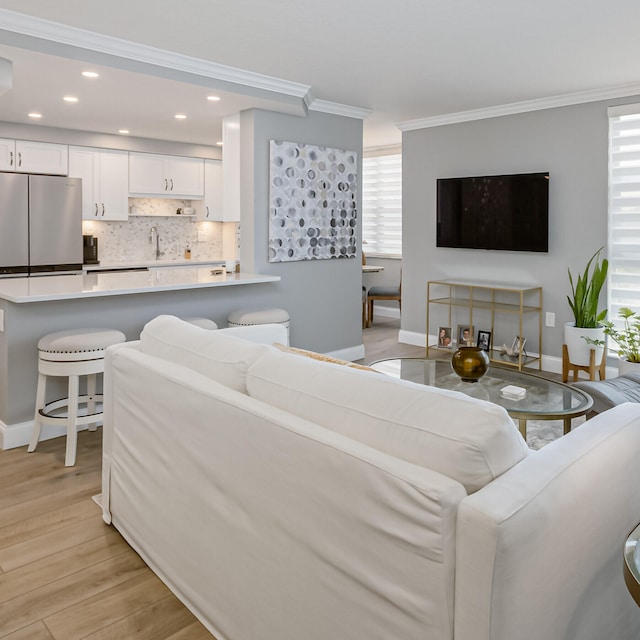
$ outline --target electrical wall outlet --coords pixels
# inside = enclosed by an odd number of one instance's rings
[[[555,313],[551,312],[546,312],[546,316],[545,323],[547,327],[555,327]]]

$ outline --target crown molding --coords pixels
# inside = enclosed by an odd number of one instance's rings
[[[511,115],[534,111],[580,104],[602,100],[621,98],[640,94],[640,83],[567,94],[545,98],[508,104],[473,110],[440,115],[396,123],[396,127],[402,131],[408,131],[441,126],[503,116]]]
[[[0,9],[0,29],[61,44],[124,58],[139,62],[156,65],[175,70],[277,93],[306,100],[310,86],[240,69],[126,40],[89,31],[7,10]]]
[[[360,119],[364,119],[373,112],[368,109],[346,105],[339,103],[316,99],[312,99],[308,106],[309,110],[327,113],[329,114],[350,117]]]

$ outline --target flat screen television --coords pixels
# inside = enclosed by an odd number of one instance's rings
[[[537,252],[548,252],[548,208],[549,172],[538,173],[437,179],[437,247]]]

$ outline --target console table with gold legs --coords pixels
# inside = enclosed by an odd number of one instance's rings
[[[542,310],[542,288],[536,285],[495,283],[467,280],[439,280],[427,282],[427,338],[426,358],[439,351],[441,357],[452,349],[429,343],[429,336],[437,336],[439,329],[437,323],[450,329],[453,334],[457,326],[469,326],[475,331],[486,329],[492,343],[487,350],[491,361],[521,370],[526,366],[542,370]],[[517,350],[513,355],[506,354],[494,345],[522,343],[527,338],[525,347]]]

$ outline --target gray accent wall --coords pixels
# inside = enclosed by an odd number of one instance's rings
[[[362,150],[362,120],[311,111],[305,118],[258,110],[241,112],[241,268],[246,271],[280,276],[282,281],[270,298],[271,305],[286,308],[291,317],[291,345],[326,353],[362,346],[361,319],[361,257],[359,251],[356,258],[272,263],[268,263],[269,157],[269,140],[276,139],[356,151],[358,155],[358,202],[361,202]],[[360,245],[361,232],[359,228],[358,248]]]
[[[584,268],[587,260],[598,248],[607,244],[608,148],[608,126],[607,107],[624,102],[637,102],[639,97],[621,100],[597,102],[404,132],[403,137],[403,299],[402,331],[426,334],[426,289],[428,281],[446,278],[484,280],[507,283],[536,283],[543,287],[544,312],[555,312],[555,328],[543,327],[543,354],[561,358],[564,323],[572,320],[566,297],[570,290],[567,267],[574,273]],[[549,171],[549,253],[532,253],[436,248],[436,178]],[[604,293],[601,304],[607,305]]]

